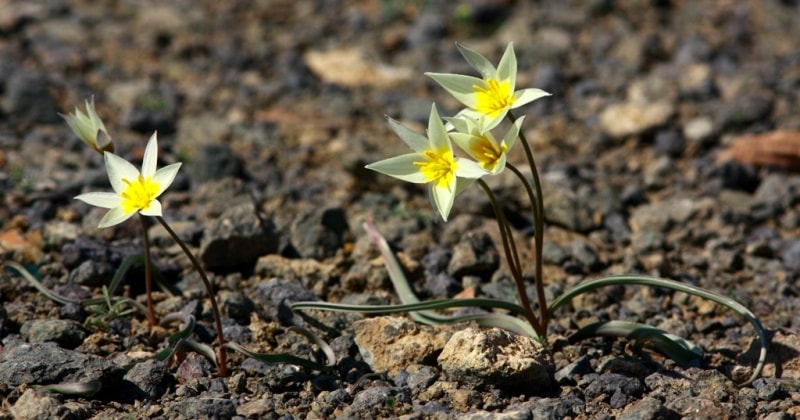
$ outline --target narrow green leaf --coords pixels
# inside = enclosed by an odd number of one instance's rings
[[[102,387],[102,383],[98,380],[89,380],[91,381],[65,383],[46,385],[34,385],[33,387],[36,389],[58,393],[66,395],[74,395],[78,396],[91,397],[97,393]]]
[[[623,285],[639,285],[664,288],[681,292],[707,299],[727,307],[751,323],[759,336],[761,348],[758,361],[753,373],[749,379],[740,385],[744,386],[749,384],[759,377],[766,361],[769,339],[766,331],[757,318],[751,311],[735,300],[698,287],[672,280],[642,276],[634,276],[613,276],[587,281],[578,285],[556,298],[549,306],[549,312],[552,316],[557,309],[578,295],[592,291],[601,287]]]
[[[324,372],[328,372],[334,370],[335,366],[322,365],[316,362],[292,355],[280,353],[280,354],[259,353],[251,351],[235,342],[227,342],[223,346],[251,358],[267,363],[283,363],[292,364]]]
[[[622,337],[634,340],[640,343],[639,345],[648,344],[652,348],[669,357],[684,366],[690,365],[692,361],[698,360],[702,355],[702,351],[689,341],[657,328],[647,325],[615,320],[592,323],[580,329],[569,337],[569,343],[575,343],[587,338],[604,336],[609,337]]]

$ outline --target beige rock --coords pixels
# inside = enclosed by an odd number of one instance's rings
[[[326,82],[348,87],[363,86],[390,87],[410,80],[412,74],[410,69],[406,68],[393,67],[370,60],[357,48],[342,48],[326,51],[309,51],[304,56],[304,60],[313,73]]]
[[[551,386],[554,373],[554,363],[551,354],[534,340],[500,329],[480,329],[471,327],[454,333],[438,357],[438,361],[447,378],[465,385],[477,388],[492,385],[499,388],[526,386],[525,393],[533,393],[545,390]]]
[[[354,323],[355,341],[364,360],[376,373],[386,373],[391,376],[395,375],[402,369],[413,364],[431,364],[434,360],[435,355],[442,349],[452,333],[449,327],[434,327],[416,323],[405,318],[391,317],[386,316],[361,320]]]
[[[630,102],[626,103],[610,105],[603,110],[600,116],[600,122],[603,132],[608,135],[615,138],[621,138],[638,135],[664,124],[672,117],[675,112],[675,108],[671,101],[656,101],[658,102],[646,103]]]

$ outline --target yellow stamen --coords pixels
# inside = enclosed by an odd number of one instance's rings
[[[442,148],[437,151],[431,150],[427,150],[421,153],[427,160],[413,163],[418,166],[421,172],[428,182],[432,182],[441,187],[448,187],[455,175],[457,164],[452,154],[448,148]]]
[[[492,118],[496,117],[502,112],[512,106],[515,100],[511,87],[510,81],[506,80],[501,82],[495,79],[490,78],[485,80],[486,84],[485,88],[477,85],[473,85],[475,92],[476,101],[475,110]]]
[[[499,146],[493,141],[484,136],[480,136],[469,145],[470,151],[471,151],[474,158],[477,160],[481,167],[490,171],[494,169],[502,156],[508,149],[506,143]]]
[[[156,197],[161,186],[151,178],[145,178],[140,174],[137,179],[132,181],[127,179],[121,179],[126,186],[125,190],[120,194],[123,199],[121,204],[126,214],[134,211],[139,211],[149,207],[151,203]]]

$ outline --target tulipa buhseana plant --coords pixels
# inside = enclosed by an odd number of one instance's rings
[[[476,320],[479,325],[500,327],[529,336],[546,345],[548,326],[556,310],[576,296],[602,287],[631,284],[670,289],[707,299],[729,308],[751,323],[759,336],[761,349],[757,365],[745,385],[759,376],[765,361],[768,343],[765,331],[753,313],[734,300],[691,285],[670,280],[637,275],[608,277],[584,282],[548,303],[545,297],[542,258],[544,235],[544,212],[542,187],[533,152],[522,128],[524,117],[515,117],[513,110],[551,94],[538,88],[516,89],[517,62],[513,44],[509,44],[496,67],[484,56],[466,46],[455,44],[461,54],[480,76],[434,73],[425,73],[465,106],[453,117],[441,119],[435,104],[431,108],[426,135],[419,134],[390,118],[388,122],[395,133],[408,145],[412,152],[369,164],[367,168],[404,181],[428,185],[430,199],[435,210],[446,222],[459,193],[475,184],[486,194],[496,216],[506,261],[517,290],[518,303],[492,299],[443,299],[421,302],[416,296],[402,269],[385,240],[368,221],[365,228],[382,253],[394,287],[401,301],[401,305],[361,306],[314,302],[299,302],[292,305],[295,310],[309,308],[377,313],[409,312],[416,321],[433,324]],[[534,249],[536,302],[532,303],[528,297],[519,251],[513,239],[511,226],[495,194],[483,178],[499,174],[506,169],[510,170],[522,185],[529,200],[534,230]],[[667,332],[647,325],[620,321],[607,321],[584,326],[570,337],[571,343],[592,336],[620,336],[634,340],[637,346],[647,345],[683,364],[701,358],[702,352],[690,342]],[[491,312],[459,316],[444,316],[435,309],[474,306],[505,310],[511,314]],[[532,175],[530,179],[508,159],[509,152],[517,143],[521,144]],[[500,141],[493,134],[505,118],[511,126]],[[465,156],[455,155],[454,142]]]
[[[213,287],[205,271],[198,260],[163,217],[162,206],[158,199],[172,183],[182,164],[174,163],[157,170],[158,146],[156,132],[151,136],[145,148],[141,171],[124,159],[113,153],[114,146],[105,126],[94,108],[94,101],[87,101],[85,113],[76,108],[75,114],[62,115],[73,132],[85,143],[102,156],[113,192],[90,192],[77,195],[76,199],[91,205],[109,209],[99,223],[99,228],[106,228],[122,223],[137,213],[142,226],[144,248],[145,284],[147,305],[145,311],[150,326],[157,325],[152,296],[152,276],[155,270],[151,261],[150,243],[146,216],[155,218],[180,247],[201,277],[211,302],[218,342],[216,354],[211,347],[188,338],[193,332],[195,324],[194,316],[183,313],[168,314],[161,323],[180,321],[185,326],[169,338],[169,345],[154,357],[160,360],[166,360],[178,352],[190,350],[203,354],[216,362],[220,375],[227,376],[227,363],[226,348],[267,363],[291,363],[322,371],[330,370],[335,360],[329,346],[309,331],[299,327],[291,327],[289,331],[302,334],[318,345],[328,359],[325,365],[287,354],[269,354],[253,352],[236,343],[227,342],[224,337],[221,315]],[[98,315],[95,319],[99,320],[128,315],[140,307],[135,301],[111,297],[122,278],[122,273],[128,270],[132,261],[125,260],[109,288],[103,287],[103,297],[79,301],[71,301],[48,290],[20,265],[8,265],[50,298],[63,303],[76,303],[93,308]]]

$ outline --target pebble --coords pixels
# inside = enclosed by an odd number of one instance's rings
[[[99,380],[102,384],[103,389],[114,389],[122,379],[125,371],[105,358],[65,349],[60,347],[55,342],[31,343],[18,342],[13,344],[7,344],[0,356],[0,382],[15,387],[24,384],[52,384],[66,382],[77,382],[93,380]]]
[[[640,135],[663,125],[675,114],[675,106],[669,101],[659,101],[647,103],[634,103],[630,102],[608,106],[600,113],[600,127],[605,134],[613,138],[622,138]]]
[[[342,246],[349,231],[345,210],[339,207],[323,207],[301,212],[292,222],[290,232],[291,242],[294,248],[302,258],[308,258],[321,260],[333,256]]]
[[[36,343],[53,342],[66,349],[73,349],[79,346],[86,337],[86,333],[80,323],[71,320],[53,319],[36,319],[25,322],[20,329],[21,335],[31,343]]]
[[[499,267],[500,261],[500,255],[491,238],[485,231],[472,231],[464,235],[459,242],[454,245],[451,258],[447,268],[447,274],[455,278],[460,278],[466,275],[475,275],[489,278],[494,271]]]
[[[433,363],[437,354],[441,351],[452,333],[449,328],[436,328],[400,318],[382,316],[384,317],[369,318],[358,321],[352,326],[355,331],[355,342],[363,359],[375,373],[385,373],[391,376],[395,376],[406,366],[414,364]]]
[[[263,319],[279,322],[283,325],[302,325],[303,322],[300,316],[292,312],[289,306],[292,302],[307,301],[315,301],[319,299],[315,294],[296,282],[275,278],[255,286],[248,292],[248,296],[255,305],[256,311]]]
[[[137,397],[151,399],[157,399],[164,395],[169,387],[173,384],[174,380],[169,371],[169,368],[161,361],[153,359],[149,359],[136,363],[128,371],[123,378],[130,386]]]
[[[81,404],[76,402],[71,402],[63,403],[53,396],[43,392],[32,389],[27,389],[17,400],[13,406],[14,419],[24,420],[32,420],[48,418],[82,418],[90,413],[89,409]]]
[[[259,257],[276,251],[279,240],[274,228],[269,220],[263,220],[256,212],[251,202],[232,207],[222,213],[219,218],[208,223],[201,242],[200,259],[205,267],[211,270],[229,270],[246,265],[255,264]]]
[[[550,389],[554,372],[553,360],[548,351],[543,349],[532,339],[514,334],[507,331],[495,328],[482,330],[471,327],[455,332],[447,342],[437,360],[445,376],[450,379],[466,386],[479,388],[491,386],[503,389],[511,389],[528,394],[544,392]]]
[[[604,400],[608,401],[612,408],[622,408],[632,399],[641,397],[644,391],[644,386],[640,380],[615,373],[605,373],[598,376],[584,391],[587,397],[593,399],[604,396]]]

